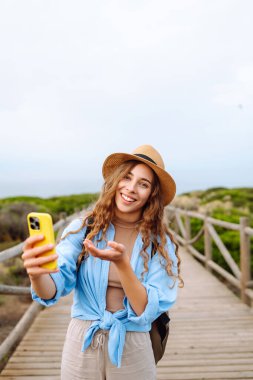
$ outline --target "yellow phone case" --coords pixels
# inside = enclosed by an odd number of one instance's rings
[[[51,215],[47,213],[42,213],[32,212],[27,215],[27,220],[30,237],[31,236],[44,234],[44,239],[33,246],[37,247],[42,246],[49,244],[55,244],[53,225]],[[57,269],[57,260],[54,261],[41,265],[42,268],[51,269]],[[39,256],[46,256],[51,255],[56,253],[55,247],[53,249]]]

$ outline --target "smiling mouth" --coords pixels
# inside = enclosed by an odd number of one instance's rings
[[[129,197],[122,193],[121,192],[121,197],[122,197],[124,201],[131,202],[132,203],[136,201],[135,199]]]

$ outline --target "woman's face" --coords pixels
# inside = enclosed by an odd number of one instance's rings
[[[116,192],[115,196],[116,210],[116,215],[123,217],[127,213],[128,220],[138,220],[141,215],[142,209],[146,203],[150,195],[152,190],[152,186],[154,179],[154,175],[152,169],[148,166],[144,164],[140,163],[130,170],[128,174],[119,182]]]

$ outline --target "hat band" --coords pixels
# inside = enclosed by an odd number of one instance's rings
[[[155,163],[153,164],[157,165],[157,163],[149,157],[143,154],[134,154],[134,155],[139,157],[142,158],[143,158],[151,162],[151,163]]]

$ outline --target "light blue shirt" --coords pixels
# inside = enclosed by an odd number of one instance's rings
[[[140,274],[144,271],[143,259],[140,254],[143,244],[140,232],[136,239],[132,253],[130,264],[137,277],[141,281],[147,292],[148,302],[145,309],[141,315],[137,316],[125,295],[123,302],[124,308],[113,313],[106,310],[106,294],[110,261],[102,260],[91,255],[83,261],[77,275],[76,268],[77,259],[82,249],[86,226],[79,233],[69,235],[58,244],[56,249],[59,256],[58,260],[59,272],[50,274],[56,285],[56,293],[53,299],[45,300],[38,297],[32,288],[32,299],[46,306],[50,306],[56,303],[61,296],[67,296],[74,288],[74,298],[71,310],[71,317],[83,320],[93,320],[84,338],[82,352],[89,347],[96,332],[99,328],[109,330],[108,352],[111,362],[119,368],[121,364],[121,360],[124,347],[126,331],[137,331],[146,332],[150,331],[152,322],[161,314],[169,309],[175,302],[177,295],[178,279],[173,287],[174,279],[168,275],[161,263],[165,261],[157,252],[148,263],[149,270],[144,275],[143,281]],[[177,258],[175,254],[175,246],[167,236],[167,246],[170,257],[173,262],[173,273],[177,274]],[[75,219],[64,231],[62,237],[69,231],[74,231],[81,227],[82,219]],[[114,225],[110,224],[106,234],[107,240],[114,240],[115,231]],[[105,241],[98,242],[98,247],[102,249],[106,247]],[[151,243],[147,251],[151,256]],[[100,231],[98,237],[102,236]]]

